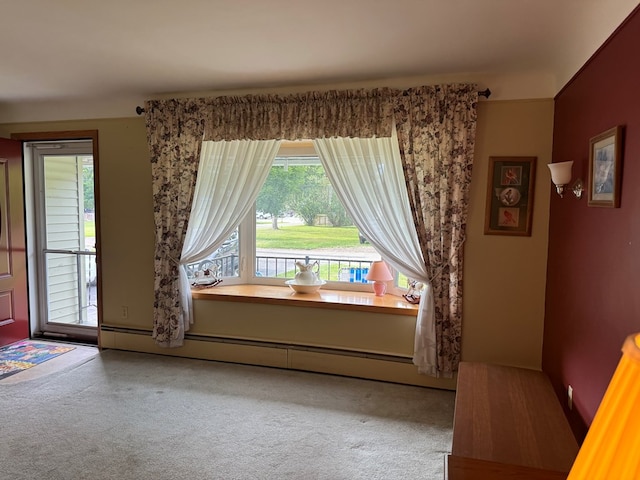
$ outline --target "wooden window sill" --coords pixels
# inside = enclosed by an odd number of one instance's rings
[[[336,290],[320,289],[317,293],[307,294],[294,293],[289,287],[258,285],[231,285],[229,286],[220,286],[192,290],[192,298],[200,300],[222,301],[281,305],[359,311],[411,316],[417,316],[418,305],[410,304],[401,297],[387,294],[379,298],[372,293]]]

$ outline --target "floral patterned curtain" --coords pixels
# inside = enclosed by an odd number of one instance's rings
[[[430,278],[430,289],[433,295],[433,326],[417,323],[414,362],[421,372],[436,376],[451,377],[456,370],[460,360],[462,307],[463,247],[467,217],[471,176],[475,142],[477,86],[472,84],[421,87],[404,91],[395,104],[395,118],[398,138],[409,197],[420,244]],[[435,365],[429,365],[428,351],[433,340],[426,336],[435,326]]]
[[[477,92],[477,85],[452,85],[415,88],[403,91],[388,89],[316,92],[287,96],[272,95],[150,101],[145,104],[148,141],[151,154],[156,231],[155,268],[154,337],[158,346],[182,346],[184,335],[183,311],[180,304],[178,264],[186,232],[195,184],[202,141],[322,138],[329,137],[389,137],[395,121],[410,200],[424,258],[430,273],[434,304],[435,339],[425,337],[425,325],[417,325],[415,362],[422,372],[440,376],[451,376],[459,363],[462,304],[462,255],[474,145]],[[426,340],[436,344],[437,365],[429,367],[424,362]]]
[[[152,169],[152,184],[155,225],[156,229],[154,263],[155,277],[154,288],[155,292],[153,337],[158,345],[168,347],[177,347],[183,344],[185,326],[183,320],[183,311],[180,304],[179,281],[179,262],[186,233],[195,185],[204,128],[204,122],[200,113],[203,106],[201,101],[194,100],[168,100],[145,102],[145,117]]]

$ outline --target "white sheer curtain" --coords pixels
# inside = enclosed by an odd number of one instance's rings
[[[359,229],[387,262],[403,274],[428,286],[421,298],[416,329],[415,355],[426,356],[429,366],[435,370],[436,356],[435,319],[433,309],[433,298],[426,267],[417,236],[409,203],[395,128],[390,138],[326,138],[314,140],[314,145],[336,193]]]
[[[180,293],[184,316],[185,332],[193,322],[191,293],[185,265],[205,259],[223,243],[236,228],[252,206],[269,172],[280,145],[280,140],[235,140],[231,141],[203,141],[192,207],[185,240],[180,261]]]

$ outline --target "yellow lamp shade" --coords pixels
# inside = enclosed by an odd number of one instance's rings
[[[627,337],[622,349],[623,355],[614,374],[569,474],[568,480],[640,480],[640,333]]]

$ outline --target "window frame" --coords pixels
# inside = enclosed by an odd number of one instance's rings
[[[238,276],[222,277],[225,285],[240,285],[245,284],[252,285],[285,286],[285,281],[292,278],[261,277],[255,275],[256,255],[256,207],[255,202],[247,215],[240,223],[238,227],[238,255],[239,261]],[[319,162],[319,157],[311,141],[301,140],[303,141],[287,141],[283,142],[271,168],[278,162],[286,162],[291,159],[300,166],[308,163],[303,160],[308,159]],[[372,292],[372,283],[328,281],[322,288],[326,289],[335,290],[361,292]],[[400,274],[389,264],[390,269],[394,278],[394,283],[388,286],[387,294],[399,296],[406,292],[406,287],[397,285]],[[377,259],[381,258],[379,254]]]
[[[241,222],[238,228],[238,236],[239,240],[238,245],[239,269],[238,276],[226,277],[222,277],[225,285],[241,285],[245,284],[252,285],[279,286],[285,286],[285,281],[293,278],[287,278],[265,277],[255,275],[256,256],[255,243],[255,221],[256,209],[254,204],[247,216]],[[322,288],[324,289],[359,292],[372,292],[372,283],[367,283],[353,282],[327,281]],[[407,290],[400,286],[394,285],[390,285],[387,290],[386,294],[401,295]],[[397,281],[398,274],[389,264],[389,267]]]

